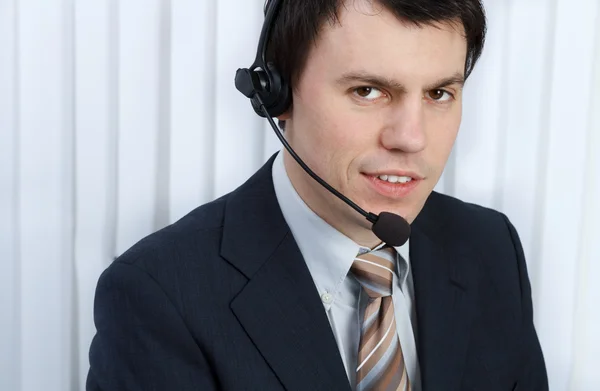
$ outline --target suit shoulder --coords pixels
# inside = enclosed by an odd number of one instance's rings
[[[433,213],[441,219],[441,223],[446,226],[450,225],[454,228],[463,231],[487,232],[489,229],[494,230],[501,229],[506,231],[508,218],[502,213],[494,209],[463,201],[454,197],[438,193],[433,193],[428,201]]]
[[[502,213],[493,209],[462,201],[452,197],[436,193],[431,199],[433,205],[428,212],[440,215],[443,221],[438,226],[439,237],[449,246],[467,247],[474,250],[481,262],[485,264],[491,279],[498,282],[498,286],[505,286],[499,290],[511,289],[517,291],[513,284],[518,283],[518,260],[523,257],[523,252],[519,237],[508,218]]]
[[[445,242],[455,245],[469,243],[471,247],[487,257],[492,254],[514,257],[516,248],[521,246],[518,236],[507,216],[497,210],[472,203],[465,202],[453,197],[433,192],[424,209],[426,215],[424,220],[431,224],[433,232],[437,232],[436,237],[440,238]]]
[[[218,245],[222,230],[225,205],[227,201],[228,194],[218,199],[198,207],[177,221],[145,237],[136,243],[121,255],[115,259],[115,263],[123,263],[136,265],[144,269],[153,269],[157,267],[157,263],[167,263],[172,264],[182,260],[191,259],[197,254],[200,248],[203,254],[219,253]]]

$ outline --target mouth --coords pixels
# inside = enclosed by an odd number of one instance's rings
[[[414,173],[404,172],[392,172],[388,173],[362,174],[367,180],[369,187],[377,193],[387,198],[397,199],[401,199],[406,197],[415,190],[424,179],[424,178]]]
[[[376,176],[376,178],[382,181],[383,181],[394,184],[396,183],[405,184],[410,182],[414,180],[415,179],[411,176],[403,175],[404,176],[399,176],[391,174],[382,174],[384,175],[380,175]]]

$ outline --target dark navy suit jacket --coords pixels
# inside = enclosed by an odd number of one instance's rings
[[[174,224],[143,239],[116,260],[100,277],[96,292],[94,315],[97,331],[90,348],[90,367],[87,383],[87,391],[286,390],[290,391],[351,390],[325,311],[305,262],[278,206],[271,177],[272,158],[255,175],[235,191],[195,210]],[[410,257],[414,281],[418,328],[416,337],[424,391],[476,390],[481,391],[540,391],[548,389],[545,364],[532,320],[531,291],[522,248],[515,230],[505,215],[433,192],[412,227]]]

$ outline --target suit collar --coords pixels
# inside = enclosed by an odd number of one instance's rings
[[[454,237],[452,227],[447,227],[440,221],[444,211],[438,209],[437,200],[438,195],[433,193],[419,216],[412,225],[410,257],[413,271],[418,326],[418,348],[423,390],[459,390],[465,363],[471,323],[476,302],[478,268],[477,255],[464,248],[464,239]]]
[[[229,195],[225,208],[221,249],[221,255],[244,274],[247,278],[251,278],[270,257],[287,234],[289,229],[278,206],[274,192],[271,177],[271,169],[275,156],[274,155],[249,179],[241,186]]]
[[[273,187],[271,172],[274,155],[255,175],[229,196],[226,204],[221,251],[221,255],[249,279],[247,284],[231,303],[231,308],[238,320],[281,382],[287,390],[350,390],[347,377],[329,322],[307,266],[279,208]]]

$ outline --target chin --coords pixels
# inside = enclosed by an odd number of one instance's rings
[[[416,218],[417,213],[415,213],[415,207],[414,205],[398,207],[397,205],[389,205],[387,206],[380,205],[371,207],[368,211],[373,213],[378,214],[382,212],[387,212],[399,215],[401,216],[410,223]]]

